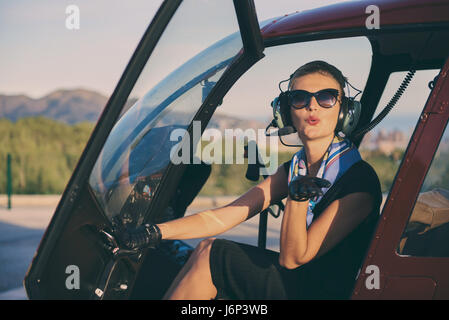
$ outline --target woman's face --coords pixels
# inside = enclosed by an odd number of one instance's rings
[[[341,89],[339,84],[332,76],[319,73],[313,73],[294,79],[290,90],[305,90],[309,92],[314,93],[324,89],[336,89],[340,92],[336,104],[330,108],[324,108],[320,106],[314,97],[312,97],[309,106],[300,109],[290,108],[292,123],[297,130],[298,134],[302,141],[315,140],[333,136],[337,123],[341,100]]]

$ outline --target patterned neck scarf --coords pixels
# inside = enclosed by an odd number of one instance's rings
[[[325,179],[331,182],[332,186],[352,165],[361,160],[360,152],[350,140],[335,136],[325,154],[316,177]],[[304,146],[298,152],[294,154],[291,161],[289,174],[288,177],[288,182],[289,184],[293,176],[300,175],[306,175],[308,174],[306,153],[305,155]],[[316,205],[330,188],[322,188],[323,196],[313,198],[309,200],[309,205],[307,215],[307,227],[309,227],[313,220],[313,209]]]

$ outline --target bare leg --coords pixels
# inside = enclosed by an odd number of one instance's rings
[[[209,259],[211,247],[215,238],[209,238],[200,242],[182,269],[176,277],[166,294],[165,294],[164,299],[177,300],[183,300],[212,299],[217,295],[217,290],[212,281]]]

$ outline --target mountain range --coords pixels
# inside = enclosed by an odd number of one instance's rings
[[[31,98],[25,95],[0,95],[0,117],[8,118],[12,121],[16,121],[23,117],[42,116],[67,123],[72,124],[84,121],[95,122],[98,118],[107,101],[106,97],[96,92],[83,89],[75,89],[73,90],[58,90],[37,99]]]
[[[108,100],[107,97],[95,91],[83,89],[65,89],[52,92],[40,98],[35,99],[24,95],[8,95],[0,94],[0,118],[6,118],[14,122],[21,118],[26,117],[40,116],[49,118],[69,124],[73,124],[86,121],[89,122],[96,122],[100,115]],[[210,128],[216,128],[220,130],[227,128],[240,128],[244,130],[248,128],[265,128],[266,123],[258,120],[254,120],[242,119],[220,113],[215,113],[208,126]],[[127,104],[133,104],[137,99],[129,99]]]

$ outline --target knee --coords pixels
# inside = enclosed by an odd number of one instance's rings
[[[210,238],[202,240],[199,244],[198,244],[193,253],[193,256],[197,259],[195,260],[204,259],[209,259],[209,257],[210,251],[215,240],[215,238]]]
[[[202,240],[197,246],[195,250],[201,252],[206,251],[210,251],[211,248],[215,240],[215,238],[209,238]]]

